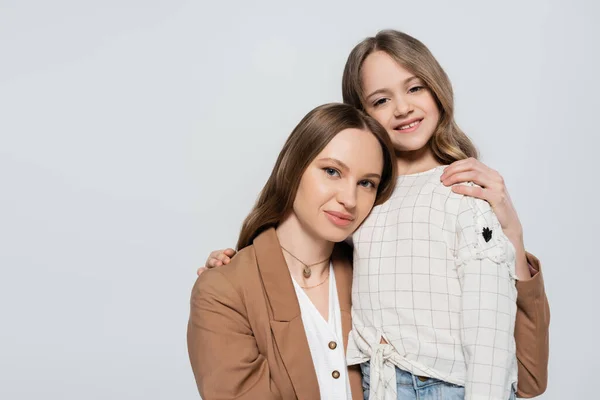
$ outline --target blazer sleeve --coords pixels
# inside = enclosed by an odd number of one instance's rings
[[[231,283],[219,270],[215,269],[204,272],[197,280],[192,292],[190,317],[187,332],[188,352],[198,388],[203,400],[254,399],[281,400],[280,392],[270,377],[269,367],[266,358],[260,354],[248,320],[246,308],[241,296],[235,289]]]
[[[540,395],[546,390],[549,352],[549,329],[550,315],[549,304],[545,292],[542,272],[539,260],[531,254],[527,253],[527,259],[530,265],[539,272],[530,280],[517,282],[517,312],[515,328],[516,349],[518,364],[518,387],[517,396],[528,398]]]

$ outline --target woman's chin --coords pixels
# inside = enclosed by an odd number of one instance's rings
[[[324,229],[319,232],[319,236],[320,236],[325,240],[336,243],[341,242],[347,239],[352,233],[344,229],[335,228],[333,229]]]

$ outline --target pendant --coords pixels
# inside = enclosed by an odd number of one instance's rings
[[[306,279],[310,278],[312,272],[310,268],[307,266],[305,266],[303,270],[303,275]]]

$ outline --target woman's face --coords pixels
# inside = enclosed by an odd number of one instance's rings
[[[362,223],[371,210],[374,204],[384,165],[382,148],[379,142],[371,132],[361,129],[346,129],[337,134],[309,165],[302,176],[293,206],[293,214],[303,228],[313,236],[333,242],[343,241]]]
[[[433,134],[439,122],[440,114],[435,99],[430,91],[419,78],[401,66],[385,52],[379,51],[369,54],[362,65],[362,81],[365,111],[383,125],[387,130],[395,149],[400,152],[407,151],[413,151],[421,149],[426,145]]]

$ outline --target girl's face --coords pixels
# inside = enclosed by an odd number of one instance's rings
[[[296,218],[299,223],[311,236],[333,242],[343,241],[362,223],[371,210],[374,204],[384,165],[383,154],[380,143],[371,132],[360,129],[346,129],[337,134],[315,158],[304,172],[300,182],[293,206],[292,218]]]
[[[395,149],[400,152],[420,150],[426,145],[436,129],[440,117],[440,113],[433,95],[420,79],[400,65],[386,53],[381,50],[368,55],[362,65],[362,74],[361,78],[364,96],[364,105],[365,111],[383,125],[387,130]]]

